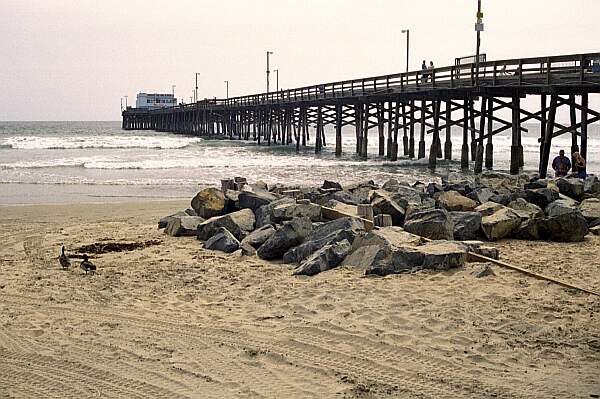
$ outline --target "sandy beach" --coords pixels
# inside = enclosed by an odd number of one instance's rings
[[[600,299],[492,265],[496,276],[475,279],[470,273],[482,264],[471,263],[465,268],[447,272],[422,272],[378,278],[364,278],[362,270],[339,268],[311,277],[292,277],[290,266],[204,250],[194,237],[171,238],[156,228],[157,219],[189,205],[187,200],[115,204],[0,206],[0,397],[14,398],[248,398],[342,398],[587,398],[600,396]],[[589,235],[583,243],[569,244],[505,240],[496,244],[504,261],[600,292],[600,237]],[[62,243],[71,254],[82,245],[111,243],[144,243],[139,249],[92,254],[99,271],[93,276],[83,274],[75,259],[71,270],[61,271],[57,259]]]

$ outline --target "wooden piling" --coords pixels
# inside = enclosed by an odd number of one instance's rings
[[[469,170],[469,148],[468,144],[469,108],[468,101],[469,100],[465,99],[463,105],[463,141],[461,149],[461,170]]]
[[[418,159],[426,158],[425,157],[425,132],[426,128],[425,124],[426,118],[426,102],[424,99],[421,104],[420,135],[418,154]]]
[[[550,153],[552,138],[553,138],[554,126],[556,113],[557,103],[557,94],[552,94],[551,97],[549,110],[544,140],[544,147],[542,153],[542,160],[540,164],[539,174],[540,178],[546,178],[547,174],[547,170]],[[514,109],[513,111],[513,120],[514,118]],[[512,160],[512,152],[511,154],[511,162]],[[514,128],[514,121],[513,123],[513,130]],[[512,171],[512,164],[511,166],[511,173]]]
[[[414,100],[411,100],[409,105],[410,109],[410,115],[409,144],[409,152],[408,154],[409,158],[414,159],[415,157],[415,147],[414,126],[415,126],[414,119],[414,108],[415,104]]]
[[[581,154],[583,158],[587,161],[588,131],[588,93],[583,93],[582,96],[581,107],[582,105],[581,112]]]
[[[376,105],[377,124],[378,130],[378,139],[379,137],[378,146],[378,155],[381,157],[385,155],[385,147],[384,124],[384,112],[383,103],[378,102]]]
[[[512,139],[511,152],[510,169],[510,173],[514,175],[519,173],[520,163],[519,145],[520,123],[520,98],[518,94],[514,94],[512,100]]]
[[[488,100],[488,123],[487,142],[485,148],[485,169],[493,169],[493,109],[493,99],[491,96]]]
[[[440,139],[439,134],[439,122],[440,106],[441,102],[439,100],[435,100],[432,104],[433,104],[433,125],[434,123],[433,131],[433,135],[429,155],[429,160],[428,165],[430,170],[435,171],[436,167],[437,160],[439,148]]]
[[[482,97],[481,105],[480,120],[479,134],[479,138],[477,142],[475,162],[474,169],[474,173],[478,174],[482,172],[483,160],[483,154],[484,150],[483,145],[483,137],[485,129],[486,119],[486,115],[487,99]]]
[[[452,160],[452,147],[451,128],[452,124],[451,117],[451,105],[450,101],[445,101],[445,112],[446,126],[445,131],[446,135],[445,136],[444,155],[444,159],[448,160]]]
[[[342,105],[339,101],[336,104],[336,141],[335,154],[337,157],[341,156],[342,152]]]
[[[575,99],[575,95],[570,95],[569,98],[570,117],[571,139],[571,160],[573,153],[579,152],[579,150],[577,135],[576,123],[577,124],[576,118]]]

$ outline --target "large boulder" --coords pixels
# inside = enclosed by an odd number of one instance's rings
[[[158,228],[161,229],[166,228],[169,222],[174,219],[178,217],[190,216],[187,212],[183,211],[180,211],[176,213],[162,218],[161,218],[158,223]]]
[[[590,194],[596,194],[600,193],[600,180],[596,177],[598,176],[591,175],[587,176],[584,182],[584,192]]]
[[[416,269],[422,269],[445,270],[464,266],[467,259],[468,249],[466,245],[457,242],[449,241],[432,241],[420,246],[411,246],[401,247],[392,254],[391,261],[384,261],[376,263],[374,266],[366,270],[366,274],[373,274],[382,276],[392,274],[401,273]]]
[[[549,187],[548,188],[532,189],[525,190],[526,197],[527,201],[536,205],[543,209],[544,209],[552,202],[559,199],[559,192]]]
[[[521,198],[516,198],[507,205],[508,207],[512,209],[523,219],[542,217],[544,216],[544,211],[538,206],[534,204],[528,203],[525,199]]]
[[[279,198],[279,197],[274,194],[267,191],[259,190],[254,191],[243,191],[239,193],[238,200],[239,208],[243,209],[246,208],[250,209],[255,212],[262,206],[270,203],[274,201]]]
[[[220,227],[224,227],[236,237],[236,239],[241,240],[249,233],[254,230],[255,220],[254,213],[249,209],[244,209],[226,215],[210,218],[197,226],[197,238],[200,240],[207,240],[215,234]]]
[[[483,188],[478,188],[470,192],[467,196],[469,198],[481,204],[490,201],[490,198],[497,194],[492,190],[491,189],[486,187],[481,187]]]
[[[347,191],[337,191],[329,196],[331,200],[335,200],[342,203],[355,206],[359,204],[360,203],[358,199],[351,193]]]
[[[240,248],[240,243],[225,227],[221,227],[217,229],[216,234],[207,240],[204,244],[205,249],[221,251],[227,253],[232,253]]]
[[[410,233],[399,227],[393,226],[372,230],[365,235],[355,240],[353,247],[355,250],[364,246],[376,246],[384,250],[387,255],[389,255],[400,247],[407,246],[416,246],[422,244],[425,240],[421,237]]]
[[[450,212],[454,225],[453,235],[455,240],[474,240],[480,235],[481,229],[482,215],[478,212]]]
[[[327,245],[323,247],[308,258],[297,268],[293,272],[294,275],[305,275],[312,276],[324,271],[326,271],[336,267],[340,264],[351,250],[351,244],[346,240],[343,241]]]
[[[326,180],[324,180],[324,182],[322,186],[322,188],[327,190],[332,189],[342,190],[343,189],[341,184],[337,182]]]
[[[424,237],[436,240],[439,239],[453,239],[454,224],[448,212],[443,209],[432,209],[414,213],[408,216],[404,224],[404,229],[408,232]]]
[[[284,263],[299,263],[313,254],[313,253],[326,245],[333,244],[346,240],[351,244],[364,233],[364,224],[360,219],[352,218],[346,218],[342,218],[322,224],[314,228],[312,232],[303,243],[288,250],[283,256]]]
[[[590,198],[582,201],[579,207],[579,209],[584,217],[589,221],[592,221],[596,219],[600,218],[600,199],[596,198]]]
[[[504,207],[502,205],[495,202],[488,201],[488,202],[483,203],[475,208],[475,211],[481,214],[482,217],[489,216],[501,209]]]
[[[364,245],[355,250],[344,259],[341,266],[358,268],[364,270],[370,269],[387,258],[391,255],[385,249],[378,245]]]
[[[261,206],[255,211],[256,221],[256,227],[258,228],[267,225],[276,223],[274,215],[274,208],[281,205],[288,205],[296,203],[294,199],[287,197],[283,197]]]
[[[226,205],[226,201],[223,192],[213,187],[209,187],[198,192],[191,202],[191,206],[198,216],[205,218],[205,219],[220,215],[223,213]]]
[[[559,178],[556,182],[560,193],[565,195],[578,201],[582,199],[584,192],[584,185],[583,181],[577,178]]]
[[[271,225],[265,225],[255,230],[246,236],[241,242],[243,244],[247,244],[251,246],[256,249],[258,248],[272,236],[275,232],[275,228]]]
[[[473,211],[477,204],[475,201],[462,195],[455,191],[448,191],[441,193],[437,200],[439,206],[449,211]]]
[[[587,222],[583,215],[578,211],[576,210],[570,213],[565,213],[552,217],[544,218],[544,234],[547,238],[541,237],[552,241],[567,242],[578,242],[583,241],[585,236],[588,232],[588,227]]]
[[[281,258],[287,250],[302,243],[311,232],[312,230],[312,224],[309,218],[297,218],[285,224],[280,228],[263,244],[259,248],[257,253],[260,258],[267,260]]]
[[[562,214],[571,213],[577,210],[577,204],[575,201],[568,199],[560,199],[555,201],[554,201],[547,206],[545,210],[545,214],[550,217],[558,216]]]
[[[197,227],[205,221],[202,217],[192,216],[175,216],[169,220],[165,228],[164,232],[169,235],[176,237],[183,236],[192,236],[196,235]]]
[[[405,209],[403,208],[397,203],[388,196],[382,196],[377,198],[371,203],[373,206],[374,215],[385,214],[389,214],[392,218],[392,223],[399,226],[403,224],[405,215]]]
[[[493,241],[501,239],[511,234],[515,229],[519,227],[521,223],[521,219],[515,211],[507,207],[503,207],[490,215],[483,217],[481,225],[484,233],[488,240]]]
[[[322,221],[322,209],[320,205],[312,204],[313,203],[305,204],[289,203],[287,204],[281,204],[272,208],[273,210],[272,214],[274,223],[279,223],[282,221],[302,217],[307,217],[314,222]]]

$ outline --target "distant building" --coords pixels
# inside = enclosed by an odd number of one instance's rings
[[[137,93],[136,108],[145,109],[154,109],[158,108],[171,107],[176,105],[176,98],[171,94],[144,93]]]

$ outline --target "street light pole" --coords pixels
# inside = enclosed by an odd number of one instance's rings
[[[228,95],[229,89],[229,81],[227,80],[223,81],[226,83],[226,99],[230,98],[229,97],[229,93]]]
[[[482,19],[483,15],[481,11],[481,0],[478,0],[477,20],[475,28],[477,35],[476,51],[475,81],[476,86],[480,85],[479,84],[479,75],[480,53],[481,35],[481,31],[483,31],[483,26]]]
[[[195,100],[197,103],[198,99],[198,76],[201,74],[199,73],[195,73],[196,82],[195,91]]]
[[[269,55],[272,55],[273,53],[272,51],[268,51],[266,52],[267,58],[267,72],[266,70],[267,78],[267,93],[269,93],[269,77],[270,73],[269,66]]]
[[[279,69],[275,69],[274,71],[276,74],[276,91],[279,92]]]
[[[400,31],[403,33],[406,33],[406,72],[410,71],[409,70],[409,38],[410,30],[408,29]]]

